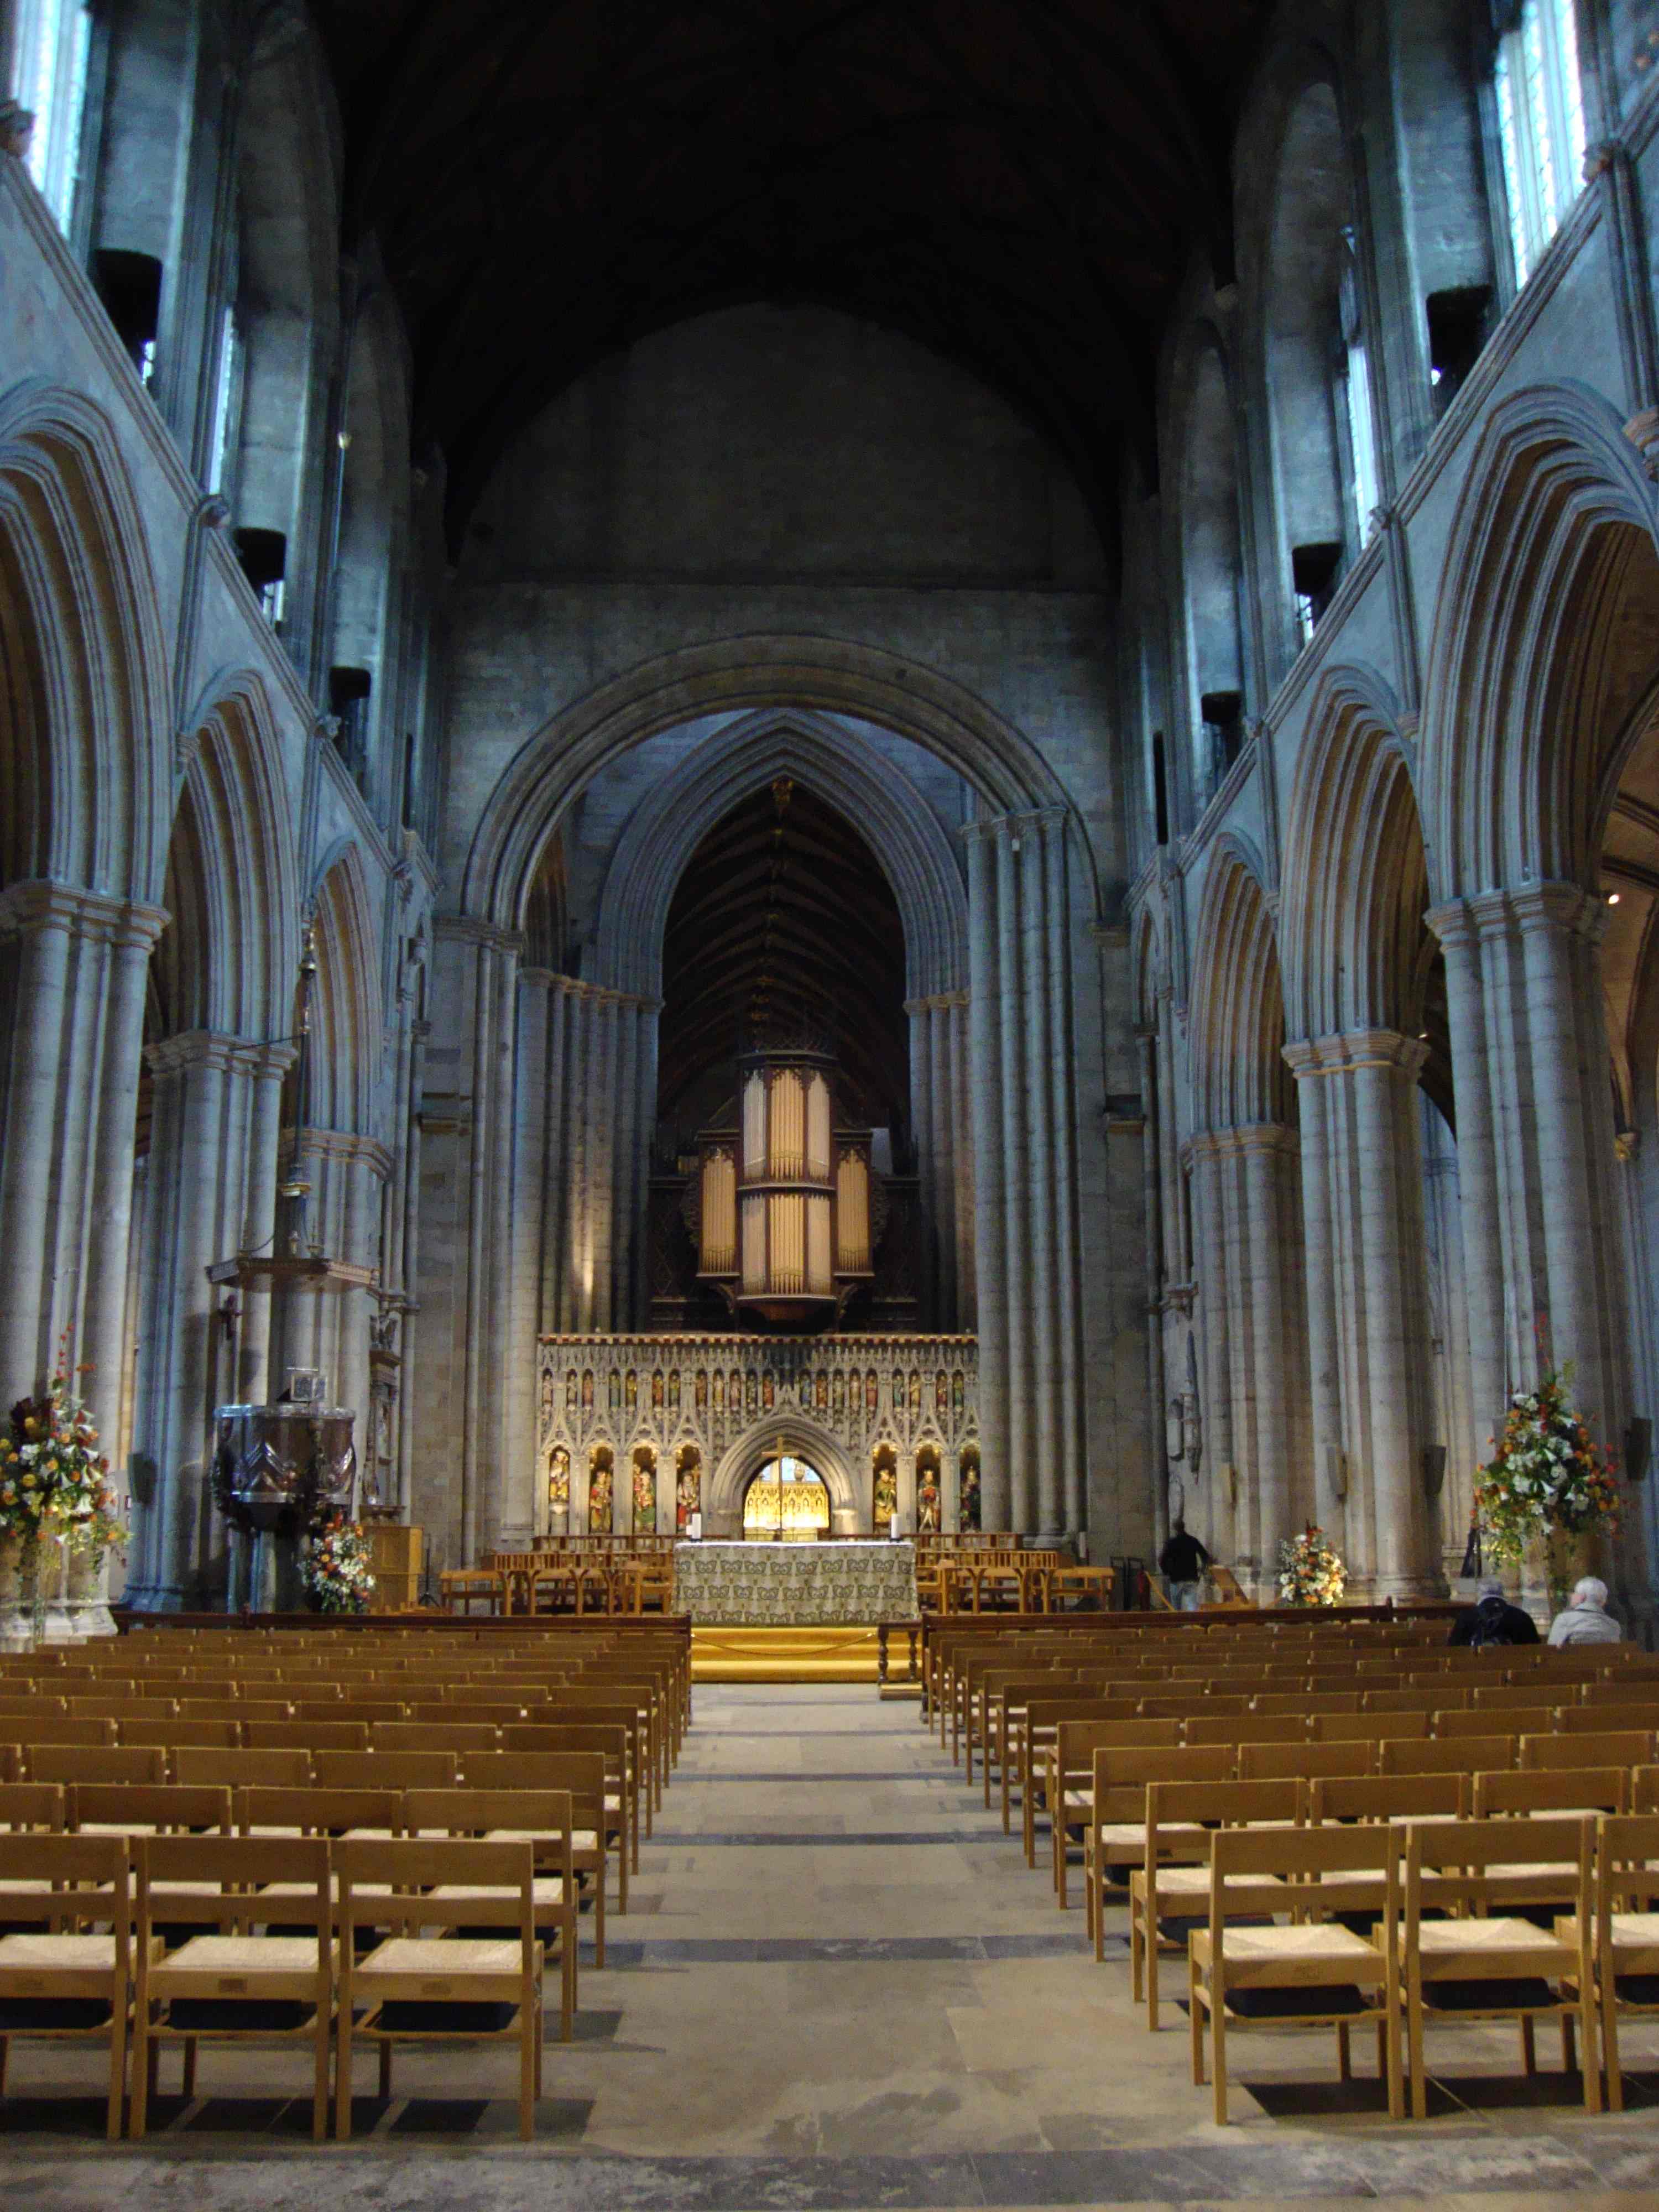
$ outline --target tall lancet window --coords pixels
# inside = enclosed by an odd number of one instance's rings
[[[1523,284],[1582,190],[1586,137],[1574,0],[1522,0],[1510,9],[1510,23],[1500,36],[1493,72],[1516,283]]]
[[[1350,489],[1358,541],[1362,547],[1370,536],[1380,497],[1370,376],[1356,262],[1357,240],[1352,227],[1344,228],[1340,301],[1346,368],[1346,392],[1350,460]]]
[[[15,25],[13,98],[34,118],[26,163],[61,229],[68,231],[78,177],[81,134],[86,94],[91,25],[90,9],[77,0],[21,0]]]

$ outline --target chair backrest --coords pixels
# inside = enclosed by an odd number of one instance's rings
[[[433,1722],[392,1722],[375,1723],[370,1731],[370,1747],[376,1752],[448,1752],[458,1753],[468,1750],[493,1750],[500,1747],[499,1732],[494,1725],[462,1723],[453,1719]]]
[[[1145,1817],[1145,1790],[1151,1782],[1220,1781],[1233,1779],[1234,1753],[1231,1746],[1102,1747],[1093,1754],[1093,1808],[1096,1818],[1140,1822]]]
[[[66,1825],[66,1793],[62,1784],[41,1783],[0,1783],[0,1830],[64,1830]]]
[[[1299,1779],[1264,1782],[1202,1780],[1151,1783],[1146,1787],[1146,1864],[1151,1869],[1162,1859],[1206,1859],[1209,1854],[1212,1830],[1243,1824],[1291,1821],[1299,1824],[1306,1818],[1306,1787]],[[1171,1828],[1205,1830],[1201,1843],[1188,1837],[1177,1842],[1167,1835]]]
[[[1304,1689],[1291,1692],[1258,1692],[1254,1698],[1251,1710],[1255,1715],[1307,1715],[1314,1710],[1328,1712],[1356,1712],[1361,1709],[1361,1692],[1352,1690],[1341,1692],[1321,1692],[1316,1695]]]
[[[291,1836],[271,1838],[229,1834],[137,1834],[132,1840],[142,1960],[145,1934],[158,1917],[167,1923],[244,1923],[252,1917],[266,1925],[301,1926],[316,1930],[319,1975],[327,1976],[332,1912],[329,1875],[330,1845],[325,1839]],[[151,1902],[153,1892],[163,1882],[167,1890]],[[261,1891],[256,1901],[246,1894],[250,1888]]]
[[[1228,1920],[1262,1917],[1285,1911],[1284,1883],[1318,1882],[1319,1909],[1322,1914],[1381,1910],[1391,1923],[1396,1908],[1401,1831],[1393,1826],[1327,1825],[1253,1826],[1216,1829],[1212,1838],[1209,1920],[1215,1932]]]
[[[68,1701],[64,1696],[9,1692],[0,1697],[0,1733],[9,1733],[3,1724],[14,1718],[66,1718],[68,1714]]]
[[[1471,1794],[1469,1776],[1457,1773],[1321,1778],[1313,1782],[1310,1815],[1314,1821],[1374,1822],[1420,1818],[1468,1818]]]
[[[1659,1733],[1659,1697],[1645,1687],[1639,1698],[1604,1698],[1601,1686],[1598,1684],[1594,1701],[1585,1705],[1557,1708],[1554,1730],[1562,1735],[1620,1731],[1637,1729]]]
[[[74,1716],[61,1717],[48,1713],[29,1722],[25,1740],[27,1743],[57,1747],[113,1747],[117,1741],[116,1722],[109,1717]]]
[[[173,1759],[174,1778],[181,1784],[222,1784],[230,1788],[248,1786],[301,1787],[311,1779],[311,1754],[302,1748],[254,1749],[213,1749],[179,1747]]]
[[[463,1787],[448,1790],[405,1792],[401,1804],[404,1831],[411,1835],[483,1835],[489,1831],[508,1831],[552,1842],[568,1838],[577,1823],[569,1791]]]
[[[327,1847],[338,1881],[342,1966],[349,1975],[355,1927],[386,1925],[388,1908],[386,1893],[420,1892],[419,1918],[422,1927],[501,1927],[511,1918],[518,1921],[526,1972],[534,1954],[534,1851],[529,1841],[493,1842],[445,1837],[382,1840],[343,1838]],[[518,1911],[510,1913],[503,1891],[518,1890]]]
[[[1629,1769],[1573,1765],[1557,1769],[1479,1772],[1474,1777],[1473,1815],[1477,1818],[1545,1813],[1584,1812],[1624,1814],[1629,1810]]]
[[[98,1746],[80,1747],[58,1745],[29,1745],[23,1751],[29,1779],[65,1784],[79,1782],[97,1783],[161,1784],[166,1779],[166,1755],[161,1747]]]
[[[235,1792],[234,1815],[238,1832],[249,1832],[279,1829],[296,1833],[335,1835],[354,1828],[383,1829],[395,1834],[401,1823],[402,1793],[395,1789],[343,1789],[311,1785],[299,1789],[246,1786]]]
[[[171,1697],[151,1697],[136,1694],[100,1693],[83,1695],[73,1692],[68,1699],[69,1715],[72,1719],[102,1718],[147,1720],[174,1717],[177,1709]]]
[[[99,1899],[98,1917],[112,1925],[114,1935],[114,1980],[125,1993],[129,1965],[132,1915],[127,1839],[118,1835],[84,1835],[15,1831],[0,1832],[0,1923],[38,1923],[43,1916],[40,1884],[97,1886],[109,1893]],[[49,1967],[42,1972],[47,1994],[63,1993],[52,1989]]]
[[[1633,1730],[1572,1735],[1524,1735],[1521,1737],[1519,1763],[1522,1769],[1620,1766],[1632,1768],[1651,1762],[1655,1755],[1655,1739],[1652,1732]]]
[[[1313,1779],[1321,1777],[1359,1776],[1372,1773],[1376,1762],[1376,1746],[1370,1739],[1334,1743],[1302,1742],[1241,1745],[1239,1751],[1238,1771],[1241,1779],[1255,1782],[1279,1778]]]
[[[332,1789],[374,1789],[404,1790],[410,1788],[439,1788],[453,1785],[458,1778],[458,1758],[453,1752],[371,1750],[364,1753],[319,1751],[313,1757],[313,1780],[318,1786]]]
[[[514,1753],[497,1752],[464,1752],[460,1757],[460,1785],[466,1790],[510,1791],[514,1789],[568,1793],[579,1826],[595,1830],[604,1826],[605,1758],[598,1753]]]
[[[118,1725],[122,1747],[161,1747],[167,1751],[181,1747],[198,1748],[233,1748],[240,1746],[240,1723],[233,1717],[215,1720],[176,1717],[161,1720],[122,1721]]]
[[[259,1750],[301,1748],[308,1753],[320,1750],[366,1751],[369,1748],[369,1726],[362,1721],[325,1721],[299,1720],[286,1722],[252,1722],[246,1724],[246,1733],[248,1747]]]
[[[1504,1733],[1517,1738],[1525,1734],[1540,1734],[1553,1732],[1552,1709],[1542,1705],[1529,1707],[1506,1705],[1454,1711],[1440,1711],[1435,1716],[1435,1735],[1443,1741]]]
[[[1659,1817],[1651,1811],[1625,1816],[1604,1816],[1598,1824],[1596,1881],[1599,1955],[1606,1960],[1611,1954],[1609,1917],[1613,1911],[1650,1911],[1659,1893]]]
[[[1407,1943],[1413,1945],[1423,1911],[1483,1912],[1516,1895],[1519,1878],[1529,1900],[1577,1903],[1582,1925],[1589,1926],[1595,1829],[1592,1819],[1546,1816],[1525,1820],[1487,1820],[1407,1823],[1406,1912]]]
[[[360,1697],[353,1691],[341,1699],[330,1701],[295,1698],[292,1712],[296,1722],[359,1723],[368,1724],[399,1720],[408,1717],[404,1701],[387,1695],[367,1694]]]
[[[1188,1746],[1300,1743],[1309,1741],[1308,1714],[1276,1716],[1254,1715],[1211,1717],[1206,1710],[1195,1712],[1186,1723],[1185,1740]]]
[[[1363,1711],[1356,1715],[1316,1713],[1311,1723],[1314,1741],[1322,1742],[1361,1741],[1374,1744],[1422,1740],[1429,1734],[1429,1715],[1421,1711],[1382,1712]]]
[[[1506,1735],[1445,1741],[1388,1742],[1381,1747],[1380,1768],[1384,1775],[1452,1773],[1468,1774],[1476,1771],[1500,1769],[1514,1765],[1517,1740]]]
[[[119,1784],[76,1783],[67,1791],[69,1826],[77,1831],[93,1824],[103,1828],[122,1827],[133,1833],[146,1830],[185,1832],[195,1831],[230,1833],[232,1822],[231,1793],[227,1788],[164,1784]]]

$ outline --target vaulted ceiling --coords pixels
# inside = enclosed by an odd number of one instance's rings
[[[868,846],[847,818],[808,790],[784,781],[736,805],[702,841],[676,887],[665,928],[659,1059],[659,1117],[695,1126],[734,1093],[739,1043],[823,1037],[840,1057],[844,1081],[838,1107],[860,1126],[883,1126],[908,1106],[908,1027],[903,1008],[905,951],[902,921],[892,890]]]
[[[898,329],[957,359],[1000,390],[1054,440],[1100,512],[1109,505],[1124,435],[1150,457],[1150,394],[1158,333],[1193,240],[1206,242],[1224,279],[1231,264],[1226,155],[1232,106],[1267,10],[1267,0],[315,0],[345,112],[348,242],[374,234],[403,305],[416,349],[417,434],[440,442],[449,459],[453,520],[463,517],[506,440],[557,390],[603,355],[686,315],[741,301],[817,300]]]

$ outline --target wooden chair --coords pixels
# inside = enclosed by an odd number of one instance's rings
[[[1565,1735],[1638,1729],[1659,1734],[1659,1699],[1645,1690],[1639,1700],[1615,1700],[1603,1696],[1600,1685],[1594,1702],[1581,1705],[1566,1705],[1556,1709],[1554,1733]]]
[[[392,2051],[398,2042],[516,2042],[520,2050],[520,2134],[532,2140],[541,2083],[543,1948],[535,1934],[534,1852],[531,1844],[446,1840],[346,1840],[331,1846],[339,1887],[339,1961],[336,2130],[342,2141],[351,2133],[353,2046],[362,2038],[380,2051],[380,2094],[391,2096]],[[459,1932],[501,1926],[508,1897],[511,1893],[514,1940]],[[477,2026],[477,2007],[509,2009],[506,2025]],[[392,1931],[359,1959],[359,1929]],[[412,1923],[419,1931],[441,1927],[442,1938],[400,1932]]]
[[[67,1790],[66,1819],[70,1831],[129,1837],[141,1833],[231,1833],[231,1795],[224,1787],[76,1783]]]
[[[233,1825],[237,1834],[267,1837],[287,1835],[336,1837],[350,1834],[389,1840],[402,1832],[403,1792],[388,1789],[339,1789],[311,1785],[300,1789],[245,1787],[234,1793]]]
[[[1240,1779],[1252,1782],[1367,1775],[1374,1771],[1376,1747],[1368,1739],[1332,1743],[1304,1742],[1246,1744],[1240,1746],[1237,1765]]]
[[[404,1703],[388,1696],[359,1695],[353,1692],[334,1701],[296,1699],[291,1710],[294,1721],[301,1723],[319,1722],[331,1724],[343,1723],[373,1724],[377,1723],[402,1720],[408,1717]]]
[[[1659,1912],[1653,1908],[1659,1893],[1659,1820],[1650,1811],[1626,1817],[1602,1817],[1598,1827],[1593,1954],[1609,2109],[1620,2112],[1625,2106],[1619,2023],[1621,2014],[1648,2018],[1659,2012]],[[1571,1940],[1574,1930],[1559,1921],[1556,1931]]]
[[[132,1843],[137,1880],[138,1955],[133,2051],[132,2134],[142,2137],[162,2043],[183,2043],[185,2096],[194,2095],[199,2043],[310,2043],[313,2057],[313,2137],[326,2139],[333,1998],[332,1909],[328,1844],[318,1838],[139,1835]],[[217,1934],[192,1935],[169,1954],[156,1941],[161,1901],[169,1923],[218,1923]],[[273,1934],[281,1928],[305,1929],[305,1933]]]
[[[55,1747],[115,1747],[118,1740],[116,1722],[108,1717],[42,1715],[28,1722],[24,1744]]]
[[[1227,2039],[1230,2028],[1335,2027],[1341,2079],[1351,2076],[1350,2033],[1355,2021],[1374,2023],[1392,2118],[1402,2116],[1395,1936],[1400,1897],[1396,1830],[1282,1826],[1219,1829],[1212,1838],[1206,1923],[1188,1939],[1188,1991],[1194,2081],[1201,2086],[1206,2077],[1205,2034],[1208,2028],[1213,2061],[1214,2119],[1221,2126],[1228,2122]],[[1376,1942],[1327,1917],[1310,1917],[1285,1924],[1240,1925],[1284,1912],[1287,1887],[1317,1899],[1317,1915],[1381,1913],[1383,1941]]]
[[[1071,1832],[1084,1831],[1091,1802],[1094,1753],[1101,1748],[1174,1747],[1179,1744],[1180,1723],[1174,1720],[1146,1720],[1112,1716],[1096,1719],[1060,1720],[1046,1759],[1042,1795],[1049,1814],[1054,1886],[1060,1910],[1068,1910],[1068,1858]],[[1026,1857],[1028,1865],[1035,1865],[1035,1802],[1026,1822]]]
[[[1375,1746],[1425,1739],[1429,1733],[1429,1715],[1420,1712],[1374,1713],[1364,1711],[1358,1714],[1316,1713],[1311,1718],[1312,1740],[1322,1743],[1364,1741]]]
[[[1231,1746],[1097,1749],[1093,1757],[1091,1797],[1085,1828],[1085,1876],[1090,1935],[1097,1962],[1103,1960],[1103,1920],[1109,1869],[1116,1866],[1127,1871],[1139,1863],[1145,1842],[1145,1790],[1149,1784],[1169,1781],[1220,1781],[1234,1779],[1234,1755]]]
[[[118,2141],[123,2128],[132,1969],[132,1910],[127,1847],[119,1838],[0,1832],[0,1925],[34,1919],[43,1889],[81,1889],[97,1894],[100,1919],[108,1922],[108,1933],[33,1928],[0,1935],[0,2094],[3,2094],[7,2058],[13,2039],[107,2045],[106,2136]]]
[[[1583,2038],[1584,2101],[1590,2112],[1601,2106],[1591,1958],[1595,1828],[1589,1819],[1545,1818],[1407,1824],[1404,1915],[1399,1929],[1399,1966],[1406,2002],[1413,2117],[1424,2118],[1426,2108],[1424,2022],[1516,2018],[1520,2024],[1523,2070],[1535,2073],[1534,2027],[1539,2017],[1555,2017],[1562,2025],[1564,2067],[1571,2071],[1572,2026],[1577,2021]],[[1570,1907],[1574,1933],[1570,1938],[1504,1913],[1504,1905],[1551,1901]],[[1573,1990],[1570,1999],[1550,1986]],[[1437,1909],[1448,1917],[1425,1917]]]
[[[1452,1740],[1385,1743],[1382,1747],[1380,1771],[1386,1776],[1438,1773],[1465,1774],[1514,1766],[1517,1739],[1503,1735]]]
[[[1245,1744],[1285,1744],[1307,1742],[1310,1739],[1309,1717],[1305,1711],[1295,1716],[1259,1716],[1249,1713],[1237,1717],[1212,1717],[1206,1712],[1195,1713],[1186,1723],[1185,1741],[1190,1746],[1224,1744],[1237,1747]]]
[[[1474,1736],[1504,1734],[1518,1739],[1522,1735],[1553,1733],[1553,1715],[1550,1707],[1497,1706],[1453,1711],[1439,1711],[1434,1717],[1434,1735],[1437,1740],[1454,1741]]]
[[[1450,1820],[1469,1818],[1472,1799],[1472,1778],[1466,1774],[1444,1774],[1320,1778],[1311,1784],[1309,1816],[1312,1824],[1403,1822],[1411,1820]]]
[[[1152,1784],[1146,1789],[1143,1863],[1131,1870],[1129,1882],[1129,1924],[1133,1999],[1146,2003],[1149,2032],[1159,2029],[1158,1964],[1160,1949],[1184,1950],[1194,1918],[1194,1908],[1206,1909],[1211,1884],[1209,1861],[1213,1832],[1228,1826],[1281,1823],[1304,1824],[1306,1812],[1306,1789],[1302,1781],[1202,1782]],[[1170,1919],[1170,1906],[1186,1907],[1186,1918]]]
[[[468,1752],[461,1757],[460,1784],[468,1790],[554,1791],[569,1795],[575,1825],[571,1836],[573,1874],[580,1885],[590,1891],[594,1903],[594,1966],[603,1970],[605,1961],[606,1899],[609,1846],[606,1831],[605,1758],[599,1753],[506,1752]],[[619,1849],[623,1881],[626,1880],[626,1851]]]
[[[67,1785],[76,1783],[162,1784],[167,1778],[166,1753],[159,1747],[102,1746],[77,1748],[58,1745],[40,1746],[25,1746],[23,1755],[30,1780]]]
[[[459,1789],[453,1790],[406,1792],[401,1803],[404,1835],[471,1837],[491,1842],[530,1843],[534,1855],[533,1901],[537,1931],[549,1956],[547,1931],[550,1930],[561,1966],[561,2041],[570,2042],[578,1991],[578,1899],[573,1859],[574,1820],[570,1794],[567,1791]]]
[[[97,1694],[71,1694],[67,1701],[70,1719],[111,1718],[119,1723],[126,1720],[144,1721],[177,1717],[176,1706],[173,1698],[104,1693]]]
[[[178,1717],[164,1720],[123,1721],[118,1724],[122,1747],[161,1748],[165,1754],[178,1747],[231,1749],[241,1747],[241,1723],[236,1719],[201,1720]]]
[[[1654,1759],[1655,1740],[1650,1732],[1632,1730],[1560,1735],[1522,1735],[1519,1749],[1519,1765],[1523,1769],[1618,1766],[1632,1769],[1650,1763]]]
[[[494,1725],[450,1722],[397,1722],[376,1723],[369,1732],[370,1748],[376,1753],[399,1752],[449,1752],[458,1754],[465,1751],[487,1751],[500,1748],[500,1732]]]
[[[1626,1767],[1594,1767],[1575,1765],[1540,1770],[1479,1772],[1474,1776],[1473,1816],[1478,1819],[1534,1815],[1537,1814],[1624,1814],[1628,1810],[1630,1776]]]
[[[639,1778],[630,1747],[629,1730],[621,1722],[609,1725],[568,1721],[555,1725],[522,1725],[502,1730],[502,1751],[524,1753],[599,1753],[605,1759],[607,1828],[618,1818],[626,1832],[631,1872],[639,1872],[641,1833]],[[626,1910],[625,1897],[619,1882],[619,1904]]]
[[[181,1784],[221,1785],[233,1789],[249,1786],[301,1788],[312,1779],[311,1756],[304,1748],[239,1749],[209,1749],[179,1747],[172,1761],[175,1778]]]

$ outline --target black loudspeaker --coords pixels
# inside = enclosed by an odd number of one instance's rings
[[[1626,1426],[1624,1441],[1624,1470],[1626,1480],[1632,1483],[1639,1483],[1645,1479],[1650,1457],[1652,1437],[1652,1420],[1646,1417],[1633,1417]]]

